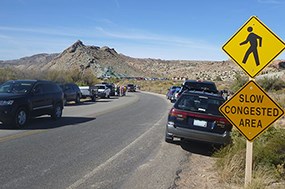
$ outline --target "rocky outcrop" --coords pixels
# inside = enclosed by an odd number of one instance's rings
[[[233,80],[237,74],[244,74],[241,68],[231,61],[230,60],[222,61],[206,61],[170,60],[166,60],[146,58],[146,59],[133,58],[119,53],[114,49],[107,46],[100,47],[96,46],[90,46],[84,45],[82,41],[78,40],[73,44],[61,53],[57,54],[40,54],[29,57],[25,57],[17,60],[5,61],[0,61],[1,66],[14,66],[21,69],[30,70],[70,70],[75,69],[83,72],[87,70],[91,71],[95,75],[99,77],[105,74],[106,70],[114,75],[142,77],[152,77],[175,78],[202,79],[200,80],[220,80],[222,81]],[[267,67],[261,74],[266,74],[285,69],[285,61],[275,61]]]

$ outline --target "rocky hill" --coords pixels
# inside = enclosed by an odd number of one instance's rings
[[[145,59],[134,58],[121,54],[117,53],[115,49],[107,47],[88,46],[84,45],[82,41],[78,40],[73,44],[62,52],[57,54],[40,54],[29,57],[25,57],[17,60],[4,61],[0,61],[1,67],[10,66],[26,70],[37,70],[41,71],[48,70],[68,70],[75,69],[81,71],[90,70],[98,77],[106,76],[106,75],[118,77],[126,76],[135,77],[147,77],[180,78],[215,80],[228,80],[233,79],[236,73],[244,74],[240,68],[230,60],[222,61],[197,61],[177,60]],[[276,61],[263,71],[263,73],[274,73],[285,69],[284,61]]]

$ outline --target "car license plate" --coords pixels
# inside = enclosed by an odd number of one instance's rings
[[[203,127],[207,127],[207,122],[206,121],[198,120],[194,119],[193,125]]]

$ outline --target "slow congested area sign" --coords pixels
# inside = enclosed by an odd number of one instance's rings
[[[270,125],[284,114],[284,110],[276,103],[263,91],[261,87],[257,85],[254,81],[250,80],[231,98],[220,107],[220,111],[249,141],[253,140],[270,126]]]
[[[253,78],[264,68],[270,63],[283,51],[285,47],[285,43],[274,33],[263,23],[256,17],[252,16],[234,35],[230,38],[222,48],[231,58],[235,62],[251,77]]]

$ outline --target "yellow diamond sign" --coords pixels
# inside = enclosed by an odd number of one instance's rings
[[[222,105],[219,110],[247,139],[247,140],[251,141],[263,132],[273,123],[279,118],[284,115],[284,110],[276,103],[263,91],[261,87],[260,87],[252,80],[248,82],[231,98]]]
[[[276,35],[264,24],[256,17],[252,16],[230,39],[222,48],[231,58],[234,62],[238,64],[250,77],[254,77],[283,51],[285,47],[285,43]]]

